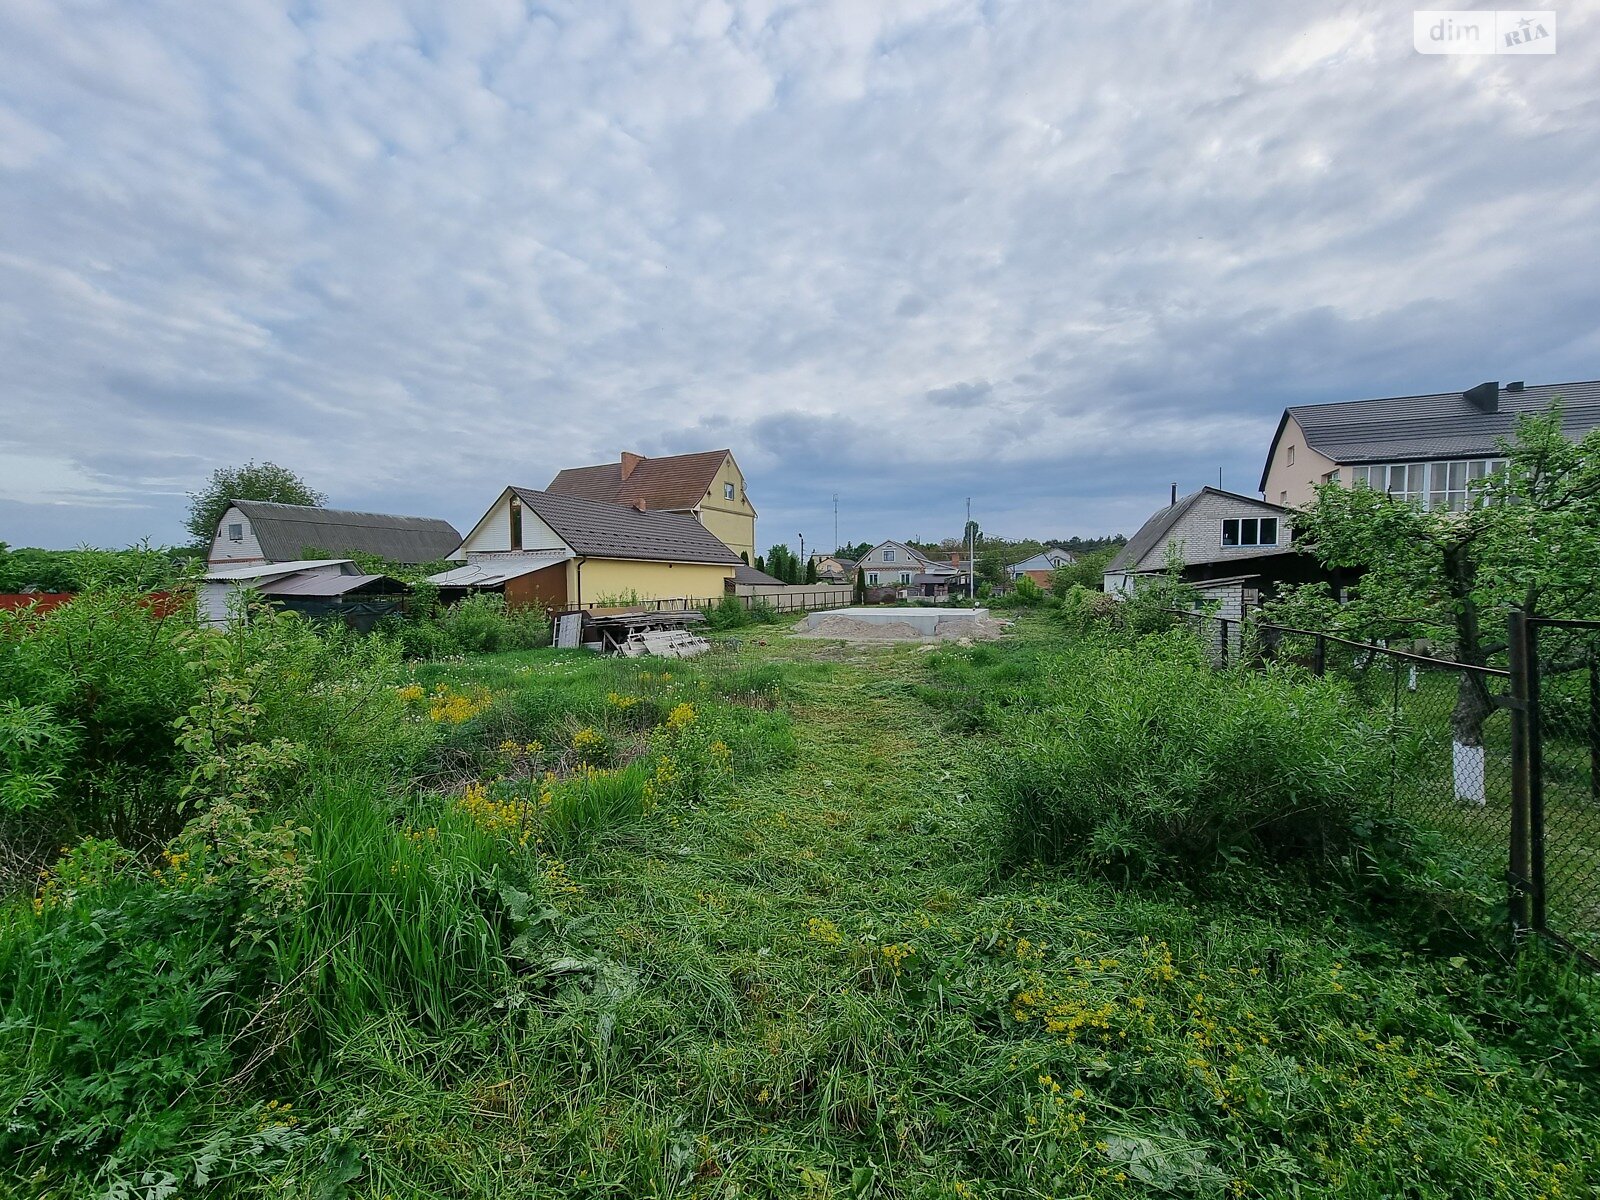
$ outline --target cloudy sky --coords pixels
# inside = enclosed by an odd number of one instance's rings
[[[1275,419],[1286,403],[1464,388],[1485,379],[1547,382],[1600,377],[1600,0],[1562,5],[1556,56],[1417,56],[1409,4],[1152,3],[1084,6],[1048,0],[658,0],[128,3],[8,0],[0,8],[0,541],[51,546],[180,541],[184,494],[218,465],[268,458],[297,470],[339,506],[446,516],[465,528],[506,482],[542,487],[559,467],[643,454],[732,446],[749,479],[762,541],[831,542],[834,492],[846,540],[957,534],[968,494],[985,529],[1017,536],[1131,531],[1176,482],[1254,489]]]

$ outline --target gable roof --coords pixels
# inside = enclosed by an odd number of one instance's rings
[[[587,557],[697,563],[732,566],[742,565],[742,560],[691,516],[676,512],[640,511],[630,506],[514,486],[510,490],[578,555]]]
[[[1069,552],[1053,546],[1020,562],[1011,565],[1008,569],[1013,572],[1036,570],[1054,570],[1057,566],[1076,562],[1075,557]]]
[[[248,518],[264,557],[275,562],[299,560],[307,547],[315,547],[333,554],[370,553],[401,563],[422,563],[445,558],[461,543],[461,536],[449,522],[439,519],[236,499],[229,502]]]
[[[861,564],[874,553],[884,547],[893,547],[905,551],[909,557],[908,561],[915,563],[931,565],[933,561],[915,548],[904,543],[890,539],[876,544],[860,560]]]
[[[1159,510],[1148,519],[1105,568],[1105,573],[1114,573],[1139,569],[1139,565],[1201,498],[1210,495],[1238,501],[1255,508],[1269,510],[1275,514],[1288,514],[1289,509],[1254,497],[1206,486],[1179,499],[1176,503]],[[1272,552],[1281,553],[1281,548],[1273,547]]]
[[[1339,464],[1448,458],[1492,457],[1498,454],[1498,441],[1513,437],[1517,417],[1544,412],[1558,396],[1563,402],[1563,428],[1569,437],[1579,437],[1600,427],[1600,380],[1524,386],[1519,390],[1499,387],[1497,411],[1487,412],[1458,392],[1292,406],[1285,409],[1271,443],[1259,486],[1263,489],[1280,440],[1290,417],[1301,427],[1307,446]]]
[[[647,508],[673,511],[693,509],[705,500],[723,464],[732,453],[726,449],[655,458],[641,458],[624,479],[621,461],[559,471],[545,490],[550,493],[628,505],[642,500]]]

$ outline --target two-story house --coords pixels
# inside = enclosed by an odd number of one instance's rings
[[[1204,596],[1221,602],[1223,615],[1235,615],[1255,604],[1278,584],[1328,578],[1312,557],[1296,552],[1292,546],[1291,510],[1260,499],[1207,486],[1179,499],[1174,486],[1171,503],[1151,516],[1107,565],[1102,586],[1107,593],[1126,592],[1136,587],[1140,578],[1158,576],[1167,569],[1170,555],[1180,564],[1183,580],[1196,585]]]
[[[747,496],[745,478],[728,449],[654,458],[623,452],[618,462],[561,470],[545,490],[549,493],[691,516],[726,546],[752,564],[756,556],[755,511]]]
[[[1430,509],[1460,510],[1466,506],[1470,482],[1490,474],[1505,463],[1500,441],[1512,439],[1518,416],[1544,412],[1560,398],[1564,433],[1576,440],[1600,426],[1600,381],[1539,385],[1484,383],[1462,392],[1291,406],[1283,411],[1259,481],[1263,498],[1285,507],[1303,507],[1313,499],[1316,486],[1328,482],[1369,485]]]

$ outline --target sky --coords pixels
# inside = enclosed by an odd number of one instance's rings
[[[1600,0],[1562,5],[1554,56],[1422,56],[1412,49],[1412,8],[1390,3],[1073,4],[1003,0],[316,3],[7,1],[0,8],[0,542],[57,547],[182,542],[186,495],[219,466],[267,459],[295,470],[339,507],[445,517],[467,529],[507,483],[540,488],[563,466],[729,446],[759,511],[758,540],[822,547],[841,541],[958,536],[968,496],[984,530],[1017,538],[1131,533],[1168,493],[1213,483],[1253,494],[1278,416],[1291,403],[1464,389],[1486,379],[1552,382],[1600,377]]]

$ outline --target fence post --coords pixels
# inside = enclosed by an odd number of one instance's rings
[[[1319,633],[1315,640],[1314,663],[1314,673],[1319,678],[1325,676],[1326,664],[1326,653],[1327,649],[1325,637]]]
[[[1226,669],[1228,665],[1229,655],[1229,623],[1227,618],[1219,618],[1220,634],[1219,658],[1221,668]]]
[[[1527,734],[1529,769],[1528,815],[1529,839],[1529,877],[1531,885],[1530,917],[1532,930],[1543,933],[1546,929],[1546,895],[1545,876],[1546,826],[1544,806],[1544,774],[1542,702],[1542,674],[1540,648],[1540,627],[1537,619],[1525,621],[1527,660]]]
[[[1534,886],[1530,853],[1530,813],[1534,771],[1532,756],[1529,687],[1531,674],[1529,637],[1526,617],[1519,609],[1508,616],[1508,640],[1510,673],[1511,763],[1512,790],[1507,875],[1509,916],[1513,938],[1520,940],[1530,930],[1532,917],[1531,899]]]
[[[1591,643],[1589,666],[1589,704],[1587,729],[1590,751],[1590,787],[1592,799],[1600,801],[1600,655],[1596,654]]]

